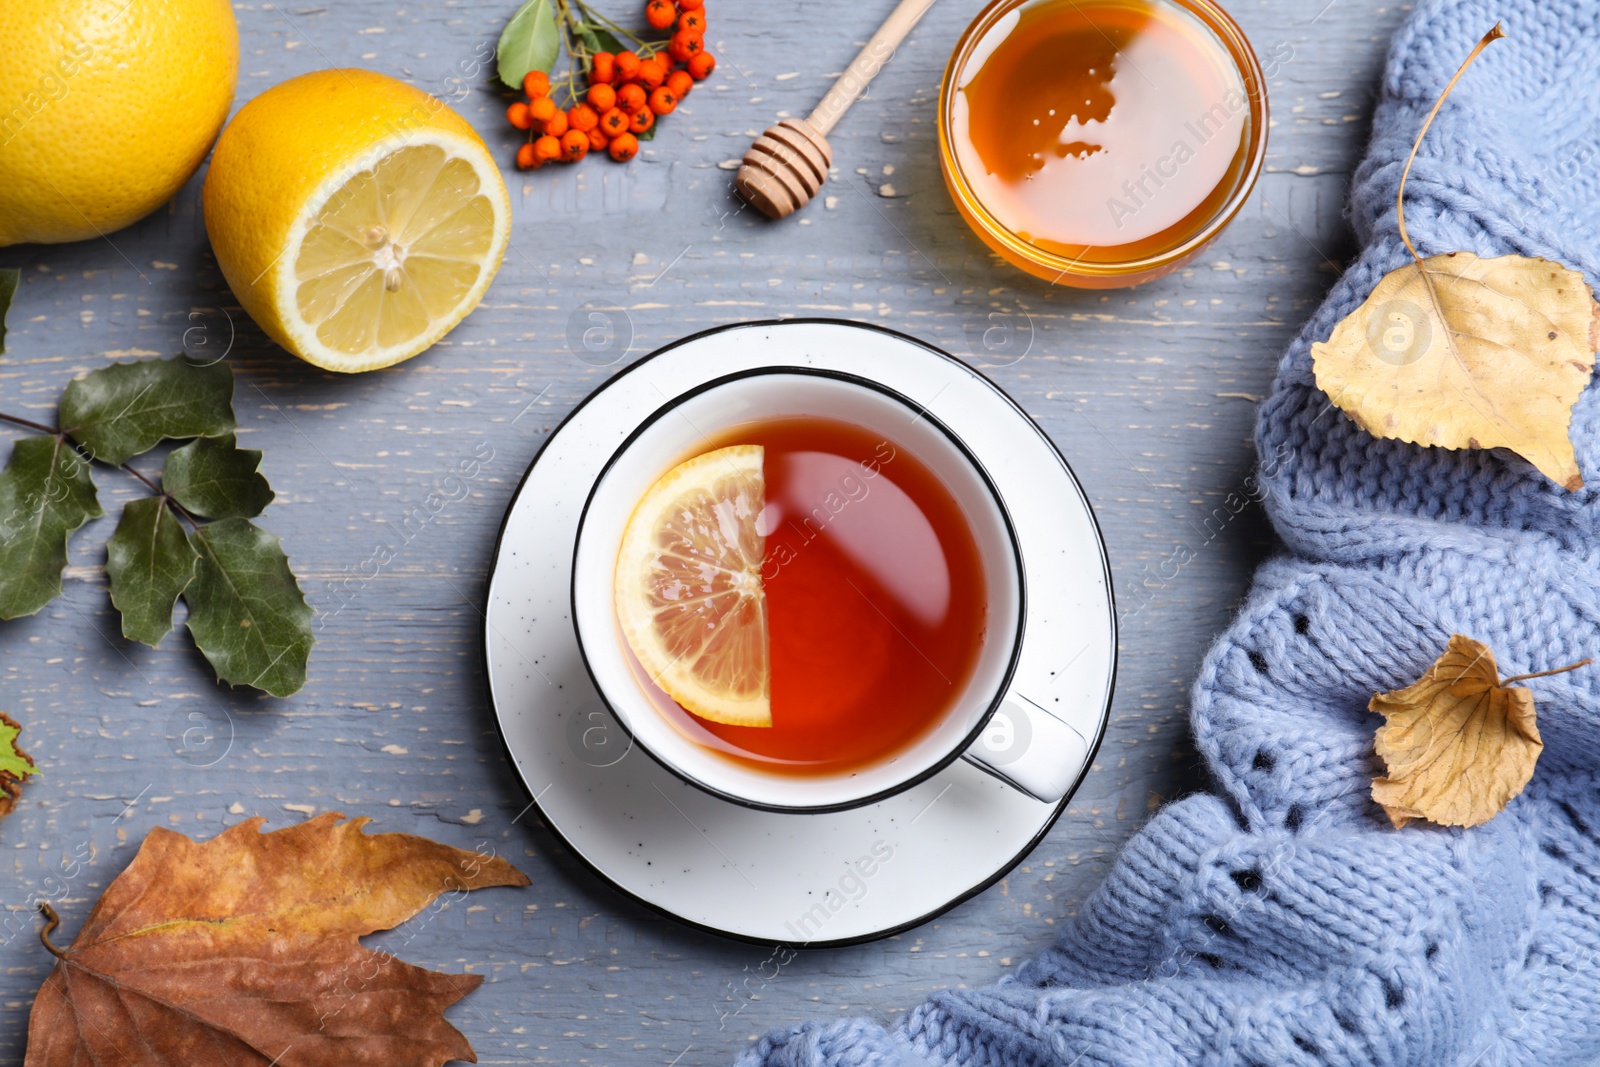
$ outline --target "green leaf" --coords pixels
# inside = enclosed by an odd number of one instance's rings
[[[20,269],[0,269],[0,355],[5,354],[5,319],[16,290],[20,281]]]
[[[11,813],[19,798],[23,778],[40,773],[31,759],[16,743],[21,730],[21,725],[4,713],[0,711],[0,818]]]
[[[172,628],[173,607],[195,573],[197,556],[177,516],[163,498],[147,497],[127,503],[107,548],[107,565],[111,601],[121,614],[123,637],[155,647]]]
[[[0,711],[0,777],[8,775],[19,778],[38,773],[38,769],[26,754],[16,743],[21,731],[21,725],[4,713]]]
[[[218,436],[236,428],[232,409],[233,375],[225,362],[199,366],[179,357],[171,359],[148,359],[108,365],[68,384],[60,404],[58,424],[96,459],[116,466],[167,438]]]
[[[89,519],[102,515],[88,461],[58,435],[18,439],[4,471],[0,471],[0,620],[34,614],[62,591],[61,573],[68,561],[67,542],[69,535]]]
[[[594,27],[594,34],[600,46],[599,51],[607,51],[615,55],[621,52],[629,50],[628,46],[608,30],[603,27]]]
[[[579,22],[573,28],[575,33],[583,43],[589,56],[604,51],[614,55],[628,49],[617,37],[604,27],[593,23]],[[589,67],[586,56],[585,72]]]
[[[232,433],[218,438],[199,438],[168,454],[162,476],[162,489],[189,512],[212,519],[249,518],[259,515],[275,496],[267,481],[257,470],[263,453],[257,450],[238,449]]]
[[[187,624],[198,647],[212,664],[220,680],[235,685],[249,685],[279,697],[290,696],[304,685],[307,659],[314,640],[311,627],[312,612],[288,564],[278,539],[243,519],[226,519],[200,527],[190,538],[200,557],[195,577],[182,596],[189,608]]]
[[[550,73],[559,54],[560,37],[551,0],[526,0],[508,22],[497,46],[498,73],[503,83],[515,89],[521,89],[525,76],[535,70]]]

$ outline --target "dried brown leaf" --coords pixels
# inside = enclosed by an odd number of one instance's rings
[[[25,1067],[85,1067],[96,1064],[182,1064],[186,1067],[435,1067],[454,1058],[477,1062],[468,1040],[444,1020],[442,1011],[482,983],[481,976],[432,972],[360,946],[359,937],[407,921],[443,894],[491,886],[528,884],[528,879],[504,860],[397,833],[367,835],[360,829],[370,820],[327,813],[297,826],[262,834],[260,817],[246,821],[201,844],[162,827],[151,830],[130,866],[108,886],[69,950],[54,949],[59,962],[38,993],[30,1019]]]
[[[1523,790],[1533,773],[1543,746],[1536,722],[1533,693],[1510,682],[1571,670],[1588,662],[1500,681],[1492,650],[1477,640],[1455,633],[1444,652],[1416,683],[1403,689],[1374,695],[1367,706],[1388,720],[1376,733],[1376,752],[1384,761],[1388,776],[1374,779],[1371,794],[1398,828],[1420,817],[1440,825],[1468,827],[1487,822]]]

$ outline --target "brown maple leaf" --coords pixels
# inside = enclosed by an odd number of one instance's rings
[[[1533,693],[1511,683],[1571,670],[1591,662],[1587,659],[1563,668],[1500,679],[1493,652],[1483,643],[1456,633],[1449,638],[1447,649],[1416,682],[1404,689],[1373,695],[1368,709],[1386,716],[1386,724],[1377,731],[1374,748],[1385,764],[1387,776],[1374,779],[1371,794],[1397,829],[1420,817],[1440,825],[1470,827],[1489,821],[1520,793],[1531,778],[1543,746],[1537,726]]]
[[[203,843],[162,828],[152,829],[129,867],[108,886],[70,948],[60,951],[47,938],[58,923],[46,904],[45,944],[59,959],[31,1009],[25,1067],[110,1067],[160,1065],[190,1067],[435,1067],[453,1059],[477,1062],[469,1041],[443,1018],[443,1010],[480,985],[482,976],[433,972],[360,946],[359,937],[403,923],[441,896],[483,887],[529,885],[529,879],[504,860],[399,833],[364,834],[367,819],[327,813],[296,826],[261,834],[262,818],[250,819]]]

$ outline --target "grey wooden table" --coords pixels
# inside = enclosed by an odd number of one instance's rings
[[[889,1024],[934,989],[989,983],[1048,942],[1155,805],[1203,785],[1187,737],[1187,688],[1272,539],[1256,506],[1233,516],[1223,503],[1251,471],[1251,420],[1280,352],[1350,254],[1343,193],[1362,146],[1387,40],[1407,10],[1354,0],[1237,0],[1232,9],[1269,67],[1273,126],[1266,172],[1240,218],[1190,270],[1135,290],[1098,294],[1049,287],[999,262],[962,226],[938,174],[934,112],[941,67],[977,0],[938,3],[833,137],[838,171],[820,202],[781,226],[742,212],[731,194],[732,162],[776,115],[805,113],[889,8],[889,2],[718,0],[708,13],[719,66],[627,168],[600,161],[509,178],[515,206],[514,244],[483,306],[431,352],[393,369],[347,379],[320,373],[277,350],[238,309],[214,264],[199,216],[197,178],[165,210],[104,242],[0,250],[0,265],[24,269],[0,372],[0,409],[47,419],[65,382],[116,357],[231,348],[243,445],[261,449],[278,498],[261,523],[281,536],[313,603],[323,611],[307,687],[286,701],[221,689],[181,633],[154,651],[121,641],[104,583],[105,518],[76,536],[66,595],[36,617],[0,624],[0,706],[25,724],[24,742],[44,772],[0,830],[0,904],[15,914],[0,937],[0,1057],[21,1063],[31,998],[51,965],[28,919],[37,897],[55,900],[68,936],[155,825],[203,838],[258,813],[278,826],[332,809],[469,848],[488,842],[531,874],[533,888],[481,892],[422,926],[370,939],[419,965],[485,974],[488,982],[450,1014],[487,1064],[725,1064],[760,1030],[813,1016],[871,1015]],[[775,973],[769,950],[682,928],[602,885],[534,819],[503,753],[484,693],[480,611],[493,539],[516,481],[558,420],[618,368],[680,335],[727,322],[788,316],[837,316],[890,326],[974,359],[1036,419],[1071,461],[1099,513],[1123,607],[1119,679],[1107,737],[1081,790],[1045,842],[1001,883],[927,925],[872,945],[803,952]],[[506,161],[516,144],[482,64],[514,3],[345,0],[333,6],[236,3],[244,51],[237,104],[290,76],[331,65],[390,72],[458,104]],[[493,457],[376,578],[347,582],[379,541],[476,449]],[[610,348],[569,343],[569,325],[590,307],[617,308]],[[195,715],[213,726],[220,748],[184,748]],[[106,470],[98,473],[108,510],[136,489]],[[1010,344],[986,353],[982,334],[1005,326]],[[632,5],[600,0],[600,9],[632,18]]]

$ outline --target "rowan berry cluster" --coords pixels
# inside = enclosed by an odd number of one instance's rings
[[[637,156],[640,137],[650,134],[658,118],[672,113],[697,81],[706,79],[716,67],[715,57],[705,49],[705,0],[647,0],[644,17],[652,29],[670,34],[665,42],[641,43],[637,50],[579,52],[575,60],[585,68],[587,87],[581,98],[569,74],[565,88],[571,105],[564,109],[557,104],[548,74],[537,70],[526,75],[522,86],[527,99],[510,104],[506,118],[516,129],[528,131],[530,140],[518,148],[516,163],[520,169],[537,169],[548,163],[581,161],[590,151],[607,153],[612,159],[623,163]]]

